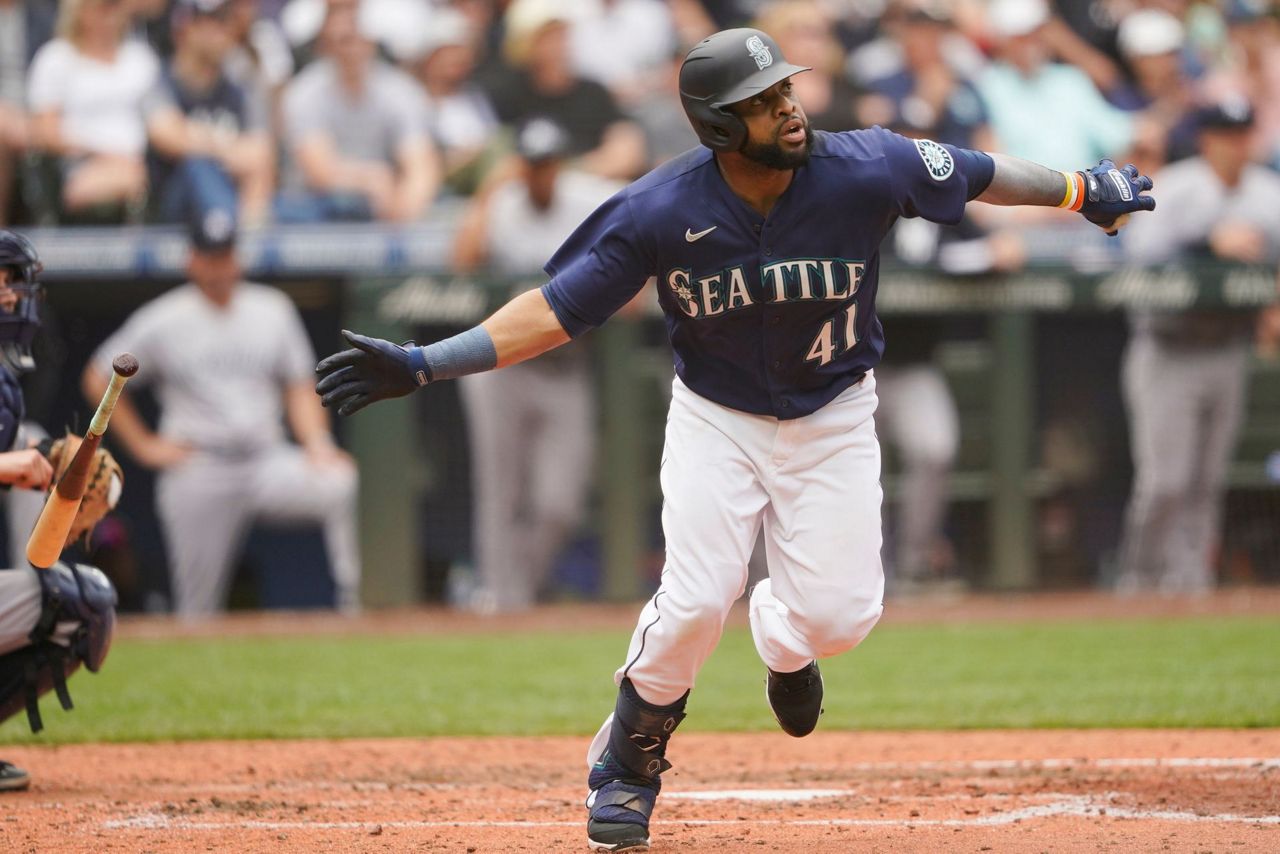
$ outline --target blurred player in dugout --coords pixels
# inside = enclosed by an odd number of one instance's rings
[[[479,588],[472,606],[479,611],[515,610],[532,606],[546,584],[556,559],[582,517],[594,449],[592,378],[587,354],[580,343],[505,370],[464,377],[460,382],[472,452],[473,488],[476,500],[473,545]],[[494,273],[511,276],[536,274],[577,225],[622,186],[566,165],[572,142],[565,128],[548,117],[536,116],[523,121],[516,130],[517,176],[475,199],[465,215],[454,244],[454,265],[461,271],[471,271],[486,263]]]
[[[1122,388],[1129,415],[1134,474],[1121,549],[1118,588],[1122,594],[1153,589],[1166,594],[1203,594],[1215,586],[1214,554],[1219,534],[1228,467],[1245,410],[1250,349],[1256,318],[1252,312],[1219,310],[1157,311],[1141,310],[1131,316],[1131,336],[1123,361]],[[1255,121],[1255,108],[1241,95],[1213,102],[1197,111],[1197,156],[1173,163],[1152,177],[1163,194],[1162,207],[1137,221],[1125,240],[1126,259],[1141,266],[1201,261],[1274,265],[1280,258],[1280,175],[1249,161]]]
[[[141,465],[158,471],[155,500],[168,551],[174,611],[182,617],[208,616],[224,608],[236,559],[255,519],[322,523],[340,609],[351,612],[359,608],[360,567],[356,523],[357,471],[350,457],[335,445],[324,412],[312,391],[314,353],[296,308],[284,294],[271,287],[243,281],[236,254],[236,224],[233,210],[216,207],[192,224],[187,283],[143,305],[97,349],[83,373],[82,388],[88,400],[97,401],[108,384],[112,354],[127,351],[137,356],[142,366],[131,387],[152,386],[160,410],[158,430],[153,432],[124,392],[112,420],[112,434]],[[297,444],[285,439],[285,419]]]

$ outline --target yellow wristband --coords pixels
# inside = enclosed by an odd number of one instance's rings
[[[1066,185],[1064,196],[1062,200],[1057,206],[1059,208],[1069,208],[1074,201],[1074,197],[1076,190],[1074,175],[1070,173],[1062,172]]]

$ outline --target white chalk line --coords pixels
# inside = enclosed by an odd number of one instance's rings
[[[1088,796],[1070,796],[1051,803],[969,818],[939,819],[872,819],[842,818],[820,819],[682,819],[653,822],[654,826],[765,827],[770,826],[854,827],[988,827],[1008,825],[1030,820],[1060,817],[1090,817],[1108,819],[1263,825],[1280,825],[1280,816],[1246,816],[1235,814],[1209,814],[1172,810],[1147,810],[1119,807],[1110,801]],[[147,813],[127,819],[104,822],[102,826],[108,830],[276,830],[359,830],[367,832],[379,829],[419,829],[474,828],[546,829],[580,827],[583,821],[438,821],[416,820],[366,821],[274,821],[246,820],[226,822],[197,821],[156,813]]]
[[[1280,826],[1280,816],[1247,816],[1235,814],[1205,814],[1174,810],[1144,810],[1118,806],[1111,800],[1090,796],[1054,794],[1050,803],[981,816],[949,819],[868,819],[847,818],[782,820],[776,819],[672,820],[665,825],[722,826],[752,826],[891,827],[914,826],[964,827],[999,826],[1027,820],[1069,816],[1201,823],[1230,823]],[[956,771],[1025,770],[1073,768],[1101,768],[1242,769],[1259,772],[1280,769],[1280,757],[1205,757],[1159,758],[1135,757],[1090,759],[1070,758],[853,763],[842,768],[850,772],[943,770]],[[445,828],[558,828],[579,826],[581,821],[436,821],[420,820],[360,821],[275,821],[245,820],[229,822],[201,821],[150,811],[130,818],[103,822],[104,829],[209,830],[246,829],[280,830],[341,829],[373,831],[378,828],[422,829]],[[367,793],[405,791],[458,791],[473,787],[458,783],[391,783],[379,781],[299,781],[286,783],[191,785],[176,789],[209,792],[244,792],[285,794],[292,791],[341,790]],[[665,798],[693,800],[798,801],[864,795],[853,789],[669,791]],[[951,796],[906,799],[911,801],[950,800]]]
[[[872,762],[841,765],[840,770],[847,773],[883,771],[959,771],[1026,770],[1074,768],[1122,769],[1129,768],[1214,769],[1239,769],[1251,771],[1280,770],[1280,757],[1206,757],[1160,758],[1131,757],[1127,758],[1074,758],[916,761],[912,762]],[[344,781],[320,780],[316,781],[272,781],[237,783],[187,783],[167,785],[162,781],[151,781],[154,786],[173,792],[230,793],[281,793],[309,791],[387,792],[396,791],[426,792],[457,791],[491,785],[487,783],[431,782],[359,780]]]

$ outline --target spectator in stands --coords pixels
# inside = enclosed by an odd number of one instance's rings
[[[1227,41],[1224,61],[1208,75],[1204,85],[1209,100],[1241,93],[1248,97],[1256,109],[1256,125],[1250,154],[1254,160],[1280,170],[1280,11],[1273,2],[1262,0],[1230,0],[1226,4]]]
[[[553,0],[514,0],[505,16],[504,56],[510,67],[493,83],[490,92],[500,119],[511,126],[536,115],[550,117],[568,131],[570,140],[569,155],[576,160],[576,167],[609,178],[632,178],[644,171],[647,164],[642,130],[622,113],[609,91],[597,83],[578,76],[571,66],[568,41],[571,20],[567,5]]]
[[[1041,38],[1055,60],[1073,66],[1083,72],[1104,97],[1123,83],[1124,75],[1121,66],[1110,52],[1114,47],[1107,39],[1115,35],[1106,30],[1115,14],[1125,11],[1124,4],[1111,0],[1111,9],[1105,13],[1098,5],[1076,0],[1052,0],[1053,10],[1041,33]],[[1104,18],[1083,34],[1078,28],[1081,14],[1098,14]],[[1102,44],[1097,43],[1094,39],[1102,39]]]
[[[574,18],[570,28],[569,48],[574,69],[581,76],[606,86],[621,105],[626,107],[644,97],[661,78],[667,59],[676,48],[676,32],[671,10],[663,0],[599,0],[584,7]]]
[[[314,392],[313,351],[296,307],[275,288],[243,281],[235,252],[235,220],[217,209],[193,224],[188,270],[191,281],[146,303],[95,351],[81,378],[85,398],[96,404],[108,384],[113,356],[125,350],[136,355],[142,367],[129,388],[152,387],[161,409],[158,431],[152,431],[124,392],[112,419],[112,434],[142,466],[157,470],[156,504],[168,551],[175,611],[183,617],[202,617],[224,609],[235,561],[251,525],[258,518],[323,523],[340,610],[358,609],[360,573],[355,506],[357,471],[350,457],[335,446],[325,414]],[[283,431],[286,419],[297,444],[287,442]]]
[[[1095,52],[1102,60],[1082,63],[1083,67],[1100,91],[1107,93],[1114,87],[1121,84],[1123,76],[1123,59],[1118,43],[1118,30],[1120,19],[1139,4],[1109,0],[1052,0],[1053,16],[1078,39],[1083,42],[1087,51]],[[1071,61],[1070,51],[1064,56],[1060,50],[1059,54],[1064,60]],[[1067,46],[1066,40],[1060,39],[1060,43]]]
[[[258,226],[267,219],[273,186],[275,151],[267,129],[266,105],[229,80],[222,65],[232,45],[230,0],[177,0],[171,28],[176,50],[144,106],[151,149],[150,171],[156,211],[162,222],[201,221],[209,211],[220,208],[229,214],[239,210],[242,223]]]
[[[1129,115],[1107,103],[1087,76],[1076,67],[1052,62],[1050,48],[1045,39],[1045,29],[1051,21],[1046,0],[994,0],[989,8],[989,24],[998,41],[997,59],[979,76],[977,85],[986,105],[997,145],[1001,151],[1058,168],[1069,169],[1073,163],[1087,163],[1125,152],[1134,137],[1134,121]]]
[[[431,26],[420,31],[418,43],[412,46],[411,66],[426,95],[428,127],[442,155],[446,180],[453,189],[468,194],[477,186],[492,158],[495,138],[500,130],[499,121],[487,93],[474,80],[478,51],[477,35],[470,20],[459,11],[445,8],[431,13]]]
[[[1139,135],[1129,158],[1146,174],[1153,174],[1164,164],[1196,154],[1195,85],[1184,72],[1182,52],[1185,44],[1184,28],[1179,20],[1163,10],[1143,9],[1130,14],[1123,19],[1118,30],[1118,45],[1133,72],[1134,83],[1113,93],[1112,102],[1123,108],[1141,112],[1154,126],[1155,133]]]
[[[426,110],[422,91],[412,78],[377,58],[377,46],[361,32],[357,3],[330,3],[320,35],[321,57],[305,67],[286,88],[283,98],[283,123],[289,160],[284,191],[275,210],[280,221],[369,220],[404,222],[420,219],[437,194],[442,177],[438,157],[426,131]]]
[[[14,193],[21,160],[29,145],[29,119],[26,107],[26,89],[27,69],[36,51],[52,34],[57,12],[54,0],[0,0],[0,74],[0,225],[8,224],[13,214]]]
[[[681,47],[669,57],[664,77],[645,95],[629,106],[629,115],[642,129],[651,166],[656,166],[701,144],[688,122],[679,96],[678,75],[687,50]]]
[[[275,116],[279,94],[294,72],[292,51],[278,22],[261,13],[259,0],[229,0],[230,10],[228,21],[233,45],[224,62],[226,74],[230,80],[253,97],[264,98],[271,110],[270,128],[278,128]]]
[[[1141,311],[1132,316],[1132,335],[1124,359],[1122,381],[1129,415],[1134,476],[1120,556],[1120,590],[1156,589],[1165,593],[1204,593],[1215,585],[1213,554],[1218,536],[1228,465],[1245,408],[1246,377],[1255,317],[1246,312],[1206,311],[1161,312]],[[1205,107],[1199,114],[1199,155],[1173,164],[1152,177],[1161,190],[1161,207],[1128,233],[1125,247],[1128,260],[1144,266],[1206,259],[1227,263],[1274,264],[1280,257],[1280,175],[1248,161],[1254,110],[1240,96]]]
[[[991,43],[986,33],[985,4],[954,3],[949,0],[885,0],[885,12],[870,18],[848,15],[841,21],[844,28],[853,23],[858,29],[852,33],[842,29],[842,39],[857,38],[846,61],[846,72],[857,85],[864,86],[869,82],[889,78],[905,70],[906,60],[900,24],[911,12],[912,23],[925,23],[917,18],[921,13],[927,17],[952,21],[941,32],[941,39],[937,49],[953,74],[965,80],[975,80],[989,62],[983,49]]]
[[[164,58],[172,55],[174,47],[170,25],[170,12],[175,0],[121,0],[126,5],[131,24],[131,37],[144,41],[159,57]]]
[[[147,182],[144,160],[146,133],[140,105],[159,77],[159,63],[154,53],[141,41],[124,38],[130,21],[125,0],[62,0],[56,38],[41,47],[34,58],[28,80],[28,100],[33,115],[32,140],[35,147],[57,157],[62,212],[77,218],[94,212],[118,218],[127,212],[136,216],[145,200]]]
[[[564,354],[545,366],[531,361],[506,370],[463,378],[461,385],[471,443],[475,502],[474,547],[481,592],[475,605],[482,610],[514,610],[532,606],[546,584],[554,562],[581,521],[592,467],[594,429],[590,361],[581,344],[566,347]],[[474,199],[459,229],[454,248],[455,268],[471,271],[482,265],[505,276],[540,275],[541,267],[579,223],[621,187],[615,183],[563,166],[571,145],[568,132],[549,119],[535,116],[520,125],[515,136],[521,175]]]
[[[949,7],[926,0],[905,0],[896,5],[888,26],[901,47],[903,62],[901,69],[888,76],[868,81],[867,88],[871,93],[859,102],[859,120],[862,125],[906,126],[928,130],[937,141],[983,151],[995,150],[983,101],[972,83],[960,75],[948,60],[944,48],[954,29]]]
[[[856,102],[859,92],[843,75],[844,57],[842,48],[835,36],[832,18],[823,5],[811,0],[781,0],[764,6],[753,26],[773,36],[783,54],[793,63],[812,68],[807,72],[794,77],[792,84],[798,100],[805,105],[805,112],[813,129],[837,132],[860,127],[856,111]]]

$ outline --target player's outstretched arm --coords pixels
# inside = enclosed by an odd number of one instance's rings
[[[318,365],[316,391],[325,407],[336,408],[340,415],[350,415],[375,401],[404,396],[430,382],[464,376],[514,364],[534,357],[571,340],[540,290],[531,290],[514,298],[480,325],[447,339],[421,348],[412,342],[400,344],[343,330],[343,336],[352,347],[325,358]]]
[[[998,205],[1054,206],[1080,212],[1086,219],[1102,228],[1110,235],[1116,234],[1131,212],[1155,209],[1155,198],[1144,193],[1152,189],[1153,183],[1149,177],[1140,175],[1136,167],[1130,164],[1119,170],[1112,161],[1105,159],[1091,169],[1067,173],[1056,171],[1029,161],[1003,154],[990,154],[995,166],[992,179],[986,190],[975,200]]]

